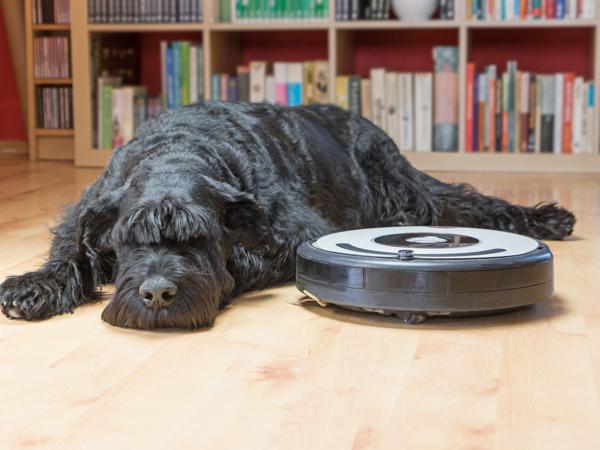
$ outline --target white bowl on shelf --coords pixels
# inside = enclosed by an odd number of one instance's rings
[[[422,21],[429,20],[435,12],[438,6],[438,0],[392,0],[392,8],[398,18],[403,21]]]

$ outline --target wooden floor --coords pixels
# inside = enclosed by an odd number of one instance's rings
[[[478,319],[442,320],[409,327],[394,320],[298,304],[299,295],[292,285],[239,298],[218,319],[213,329],[197,332],[138,332],[110,327],[99,319],[105,303],[80,308],[73,314],[34,324],[0,318],[0,449],[244,449],[303,450],[328,449],[497,449],[501,450],[600,449],[600,177],[581,175],[443,174],[443,179],[469,181],[484,191],[526,204],[552,198],[573,209],[579,218],[574,239],[549,243],[555,255],[556,296],[549,302],[519,313]],[[75,169],[64,163],[30,163],[13,159],[0,159],[0,278],[36,267],[42,262],[49,243],[48,225],[57,217],[63,204],[75,199],[98,171]]]

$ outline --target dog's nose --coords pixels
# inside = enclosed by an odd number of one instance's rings
[[[161,276],[154,276],[144,281],[141,285],[139,291],[142,301],[148,306],[154,308],[161,308],[170,305],[173,301],[178,287],[172,282]]]

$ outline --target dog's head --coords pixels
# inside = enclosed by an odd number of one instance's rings
[[[82,213],[80,220],[80,250],[93,260],[96,249],[107,245],[114,249],[117,261],[114,297],[102,313],[102,319],[113,325],[130,328],[150,329],[155,328],[183,328],[192,329],[212,324],[220,308],[227,303],[235,286],[226,264],[234,246],[241,245],[250,248],[262,245],[270,239],[270,230],[266,214],[251,196],[223,183],[196,175],[192,186],[165,178],[143,183],[132,182],[115,192],[101,197]]]

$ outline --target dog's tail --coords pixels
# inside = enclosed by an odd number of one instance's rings
[[[428,188],[430,196],[434,199],[436,212],[433,222],[438,225],[486,228],[512,232],[526,235],[539,239],[559,240],[571,235],[576,219],[573,213],[551,202],[541,203],[531,207],[515,205],[496,197],[483,195],[467,184],[452,184],[444,183],[425,174],[419,173],[420,181]]]

